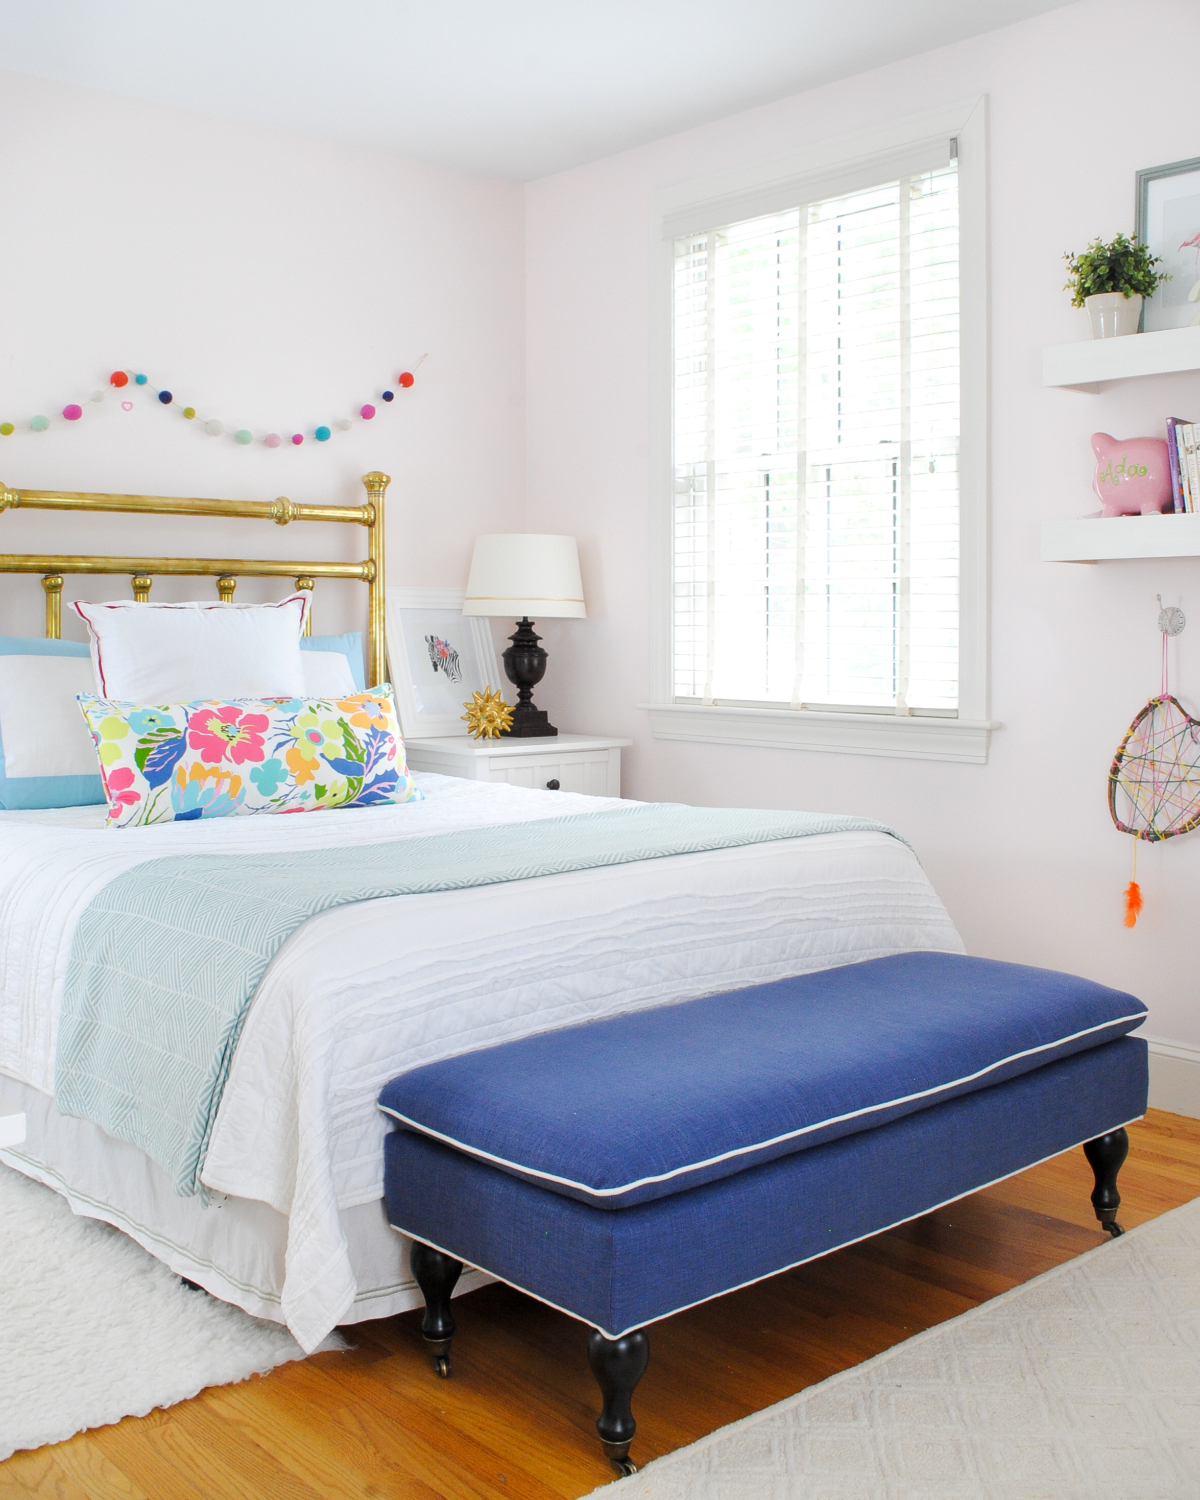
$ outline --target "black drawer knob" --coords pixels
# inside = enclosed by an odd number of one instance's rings
[[[546,784],[546,788],[552,791],[556,791],[560,789],[560,781],[556,778],[549,780]]]

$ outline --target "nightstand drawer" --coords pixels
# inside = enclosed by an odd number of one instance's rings
[[[621,751],[630,741],[560,733],[558,737],[477,741],[463,737],[407,741],[406,752],[411,769],[522,786],[538,790],[557,790],[588,795],[616,797],[621,796]]]
[[[537,789],[559,790],[596,796],[619,795],[619,752],[616,772],[617,790],[610,793],[610,752],[601,752],[589,755],[577,753],[561,757],[548,756],[526,757],[519,761],[493,761],[489,779]],[[550,786],[552,781],[557,781],[559,786]]]

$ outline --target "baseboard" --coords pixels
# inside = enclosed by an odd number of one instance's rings
[[[1146,1036],[1149,1049],[1149,1102],[1151,1107],[1195,1118],[1200,1118],[1200,1047]]]

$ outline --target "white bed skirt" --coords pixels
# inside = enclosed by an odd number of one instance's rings
[[[92,1122],[60,1115],[51,1098],[30,1086],[0,1074],[0,1114],[25,1112],[28,1135],[19,1147],[0,1151],[1,1162],[63,1194],[76,1214],[112,1223],[177,1273],[254,1316],[284,1324],[281,1305],[288,1227],[287,1218],[263,1202],[216,1193],[188,1198],[177,1196],[166,1173],[135,1146],[113,1139]],[[343,1324],[390,1316],[424,1305],[408,1267],[409,1241],[388,1225],[382,1199],[341,1210],[340,1218],[358,1291]],[[492,1281],[484,1272],[467,1271],[459,1281],[456,1296]]]

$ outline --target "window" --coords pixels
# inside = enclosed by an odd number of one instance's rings
[[[959,293],[957,165],[952,161],[938,170],[674,239],[674,690],[676,701],[754,703],[953,714],[958,706]]]
[[[658,448],[665,504],[659,537],[661,593],[651,723],[655,736],[986,761],[986,311],[985,100],[812,147],[789,160],[663,191],[654,209],[661,253],[661,424]]]

